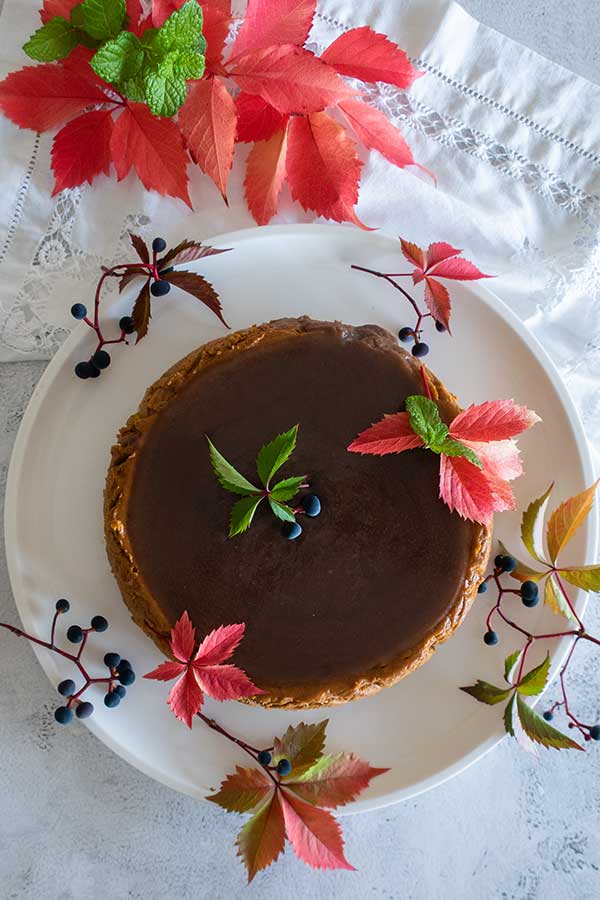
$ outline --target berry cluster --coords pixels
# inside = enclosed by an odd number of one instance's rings
[[[105,616],[95,615],[87,628],[75,624],[68,627],[66,637],[69,642],[79,646],[77,653],[71,653],[60,648],[55,644],[56,626],[59,618],[70,611],[70,603],[65,599],[59,599],[55,605],[55,612],[52,620],[50,640],[44,641],[13,626],[3,623],[0,626],[71,661],[83,678],[83,684],[78,688],[74,680],[70,678],[62,680],[57,687],[58,693],[66,699],[66,703],[55,710],[54,717],[59,724],[68,724],[74,718],[85,719],[94,713],[94,704],[82,698],[92,685],[104,685],[106,689],[104,703],[109,708],[116,708],[126,694],[126,688],[135,682],[135,674],[130,663],[120,657],[118,653],[107,653],[103,659],[108,671],[108,675],[97,677],[91,677],[81,660],[90,634],[106,632],[109,626]]]
[[[321,502],[319,498],[316,494],[307,494],[300,500],[300,506],[295,508],[293,511],[295,515],[304,514],[312,518],[319,516],[321,512]],[[300,536],[303,530],[301,525],[297,522],[285,522],[282,528],[282,533],[285,538],[289,540],[294,540]]]

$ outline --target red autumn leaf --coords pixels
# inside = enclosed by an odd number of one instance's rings
[[[195,647],[195,629],[188,614],[185,610],[182,615],[175,625],[171,632],[171,649],[174,656],[183,663],[187,663],[192,657]]]
[[[439,321],[450,333],[450,326],[449,322],[451,310],[451,305],[449,293],[446,287],[435,279],[426,277],[425,282],[424,299],[428,309],[436,321]]]
[[[445,242],[435,242],[430,244],[427,250],[426,261],[426,268],[429,270],[438,263],[452,257],[459,256],[462,252],[462,250],[455,248],[451,245]]]
[[[236,126],[236,112],[234,102],[223,81],[215,76],[195,82],[179,114],[179,125],[192,158],[213,181],[227,203],[226,187],[233,160]]]
[[[268,139],[255,143],[248,157],[246,167],[246,174],[244,182],[245,196],[248,207],[258,225],[266,225],[277,211],[278,199],[285,178],[287,141],[287,129],[282,129]]]
[[[107,95],[89,79],[85,79],[60,65],[50,63],[34,66],[29,66],[8,75],[0,84],[0,108],[5,115],[20,127],[43,132],[82,112],[86,107],[109,101]]]
[[[68,20],[71,12],[82,0],[44,0],[43,5],[39,12],[42,23],[45,24],[51,19],[57,16],[61,16]]]
[[[129,21],[128,30],[139,36],[142,32],[142,14],[143,12],[140,0],[126,0],[126,11]]]
[[[177,126],[172,120],[153,116],[146,105],[138,103],[129,103],[115,122],[111,143],[111,150],[119,181],[126,177],[132,166],[146,189],[156,191],[160,194],[181,198],[191,209],[191,204],[187,187],[188,179],[186,171],[188,159],[181,134]]]
[[[302,799],[313,805],[333,808],[344,805],[354,800],[369,786],[371,779],[387,772],[388,768],[375,768],[352,754],[341,753],[335,756],[324,756],[311,768],[297,779],[293,776],[286,782],[286,786]]]
[[[89,48],[79,45],[73,49],[69,56],[59,61],[59,65],[66,69],[75,73],[83,80],[88,82],[97,89],[104,92],[113,90],[112,86],[100,78],[91,67],[90,63],[95,51]],[[106,97],[107,102],[110,97]],[[114,101],[109,101],[114,104]]]
[[[264,48],[277,44],[294,44],[301,46],[305,43],[312,24],[316,7],[316,0],[248,0],[245,17],[232,49],[232,58],[253,49]]]
[[[195,670],[191,667],[182,666],[183,672],[170,690],[167,701],[175,716],[182,721],[191,729],[194,716],[200,711],[204,700],[203,690],[198,680]]]
[[[168,681],[172,680],[185,671],[186,666],[180,662],[166,661],[152,671],[151,676],[147,675],[144,677],[152,678],[153,680]]]
[[[422,249],[415,244],[401,238],[400,240],[402,252],[407,261],[422,269],[424,266],[424,254]]]
[[[148,279],[139,292],[135,302],[132,313],[132,317],[135,330],[137,334],[136,341],[136,345],[145,337],[147,333],[151,316],[151,309],[150,286]]]
[[[452,422],[450,428],[450,436],[460,441],[479,441],[483,442],[500,441],[516,436],[541,420],[535,412],[517,404],[512,400],[489,401],[476,405],[472,405],[460,413]]]
[[[128,270],[119,280],[119,290],[120,294],[136,277],[142,276],[148,277],[148,272],[140,266],[135,266]]]
[[[449,457],[442,453],[440,463],[440,497],[452,511],[456,510],[462,517],[485,524],[490,523],[494,510],[494,496],[492,488],[485,473],[463,457]]]
[[[376,150],[392,163],[400,168],[415,164],[411,150],[400,132],[380,110],[359,100],[342,101],[339,106],[358,138],[365,147]]]
[[[194,261],[208,256],[217,255],[225,252],[229,252],[230,248],[217,249],[209,245],[205,245],[199,242],[183,240],[178,245],[167,252],[157,263],[159,271],[167,267],[177,265],[186,262]]]
[[[285,838],[285,828],[281,801],[278,792],[273,791],[270,799],[265,802],[239,832],[237,840],[238,854],[243,860],[246,866],[248,874],[248,881],[251,882],[257,873],[272,864],[284,850]]]
[[[243,638],[245,630],[245,624],[232,624],[234,625],[221,626],[208,634],[201,643],[195,657],[195,662],[204,666],[217,664],[223,662],[233,654]]]
[[[205,666],[195,662],[193,666],[196,677],[201,687],[209,696],[218,701],[234,700],[243,697],[266,693],[257,688],[243,671],[234,665],[225,665]]]
[[[287,177],[293,198],[299,201],[304,208],[335,221],[352,221],[362,226],[355,214],[354,207],[357,201],[360,175],[362,164],[357,155],[355,145],[341,125],[325,113],[314,113],[305,117],[296,116],[291,119],[288,130],[288,146],[286,160]]]
[[[511,440],[502,440],[489,443],[460,439],[462,444],[473,449],[482,463],[485,472],[507,481],[513,480],[522,474],[523,468],[518,448],[515,442]]]
[[[361,433],[348,447],[349,451],[363,454],[384,455],[391,453],[397,453],[423,446],[423,440],[412,430],[408,413],[403,412],[384,416],[382,420],[374,424]]]
[[[52,196],[66,188],[71,188],[87,182],[91,184],[95,177],[101,173],[108,175],[111,161],[110,146],[113,124],[111,110],[95,110],[83,114],[67,123],[55,136],[51,153],[52,167],[55,177],[55,184]]]
[[[427,274],[435,274],[436,278],[441,277],[459,281],[476,280],[492,277],[483,273],[475,266],[467,260],[455,257],[456,258],[448,258],[433,265],[428,265]]]
[[[218,792],[206,798],[210,801],[217,804],[228,811],[241,813],[249,812],[265,799],[268,794],[273,792],[273,783],[261,769],[254,768],[250,769],[237,766],[235,773],[229,775],[221,784]]]
[[[326,49],[321,58],[343,75],[356,78],[366,82],[385,82],[403,89],[408,88],[421,73],[413,67],[404,51],[382,34],[376,32],[367,26],[347,30]]]
[[[165,273],[161,276],[166,280],[195,297],[207,306],[220,320],[227,327],[229,327],[225,321],[222,314],[222,308],[219,297],[210,283],[202,276],[196,273],[190,272],[185,270],[181,271],[176,271]]]
[[[355,870],[345,859],[340,826],[333,816],[325,810],[317,808],[287,792],[281,792],[281,800],[286,833],[297,856],[314,868]]]
[[[160,28],[173,12],[179,10],[186,0],[152,0],[152,26],[155,28]]]
[[[289,43],[250,51],[236,58],[228,73],[243,91],[260,96],[281,113],[306,113],[320,110],[357,95],[332,68],[303,48]]]
[[[284,127],[290,117],[286,114],[281,114],[273,107],[258,96],[241,92],[235,100],[237,115],[237,130],[236,141],[251,142],[267,140]]]
[[[231,20],[231,0],[210,0],[202,3],[203,15],[203,34],[206,41],[205,59],[206,71],[213,74],[225,75],[226,71],[222,64],[222,60],[225,43],[229,31]]]
[[[138,256],[143,263],[149,263],[150,259],[150,256],[148,248],[144,240],[138,235],[130,232],[129,234],[131,242]]]

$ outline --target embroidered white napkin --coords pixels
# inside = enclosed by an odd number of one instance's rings
[[[370,97],[401,125],[417,159],[437,174],[438,187],[393,167],[373,152],[364,168],[358,213],[363,221],[420,243],[444,239],[462,248],[485,271],[498,274],[493,290],[505,297],[550,353],[574,396],[593,446],[600,445],[600,123],[600,89],[475,21],[456,4],[440,0],[324,0],[309,39],[321,50],[346,28],[368,24],[395,40],[425,73],[408,94],[380,84]],[[194,213],[179,202],[147,193],[132,176],[121,184],[103,177],[92,187],[65,192],[51,199],[52,179],[49,165],[51,136],[22,131],[0,117],[2,160],[0,202],[0,361],[51,356],[72,325],[67,309],[73,297],[88,298],[100,264],[122,257],[131,227],[154,234],[157,223],[170,242],[186,235],[198,238],[254,224],[241,198],[243,172],[239,157],[230,180],[230,207],[226,208],[210,180],[190,168]],[[0,76],[28,62],[19,47],[38,24],[36,0],[4,0]],[[311,220],[286,194],[275,223]]]

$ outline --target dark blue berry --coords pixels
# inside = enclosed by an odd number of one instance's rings
[[[166,248],[166,241],[162,238],[158,237],[153,240],[152,248],[155,253],[159,253],[163,252]]]
[[[414,333],[413,329],[409,327],[404,327],[399,330],[398,335],[400,341],[404,342],[408,342],[413,339]]]
[[[549,710],[548,710],[543,713],[543,718],[548,722],[552,721],[554,717],[553,713]]]
[[[480,584],[478,588],[478,593],[481,594],[485,593],[487,590],[487,583],[485,582],[480,583]]]
[[[104,698],[104,703],[106,707],[111,708],[116,708],[120,704],[121,700],[119,693],[115,690],[106,694]]]
[[[497,644],[499,640],[498,635],[495,631],[491,630],[484,634],[484,638],[483,638],[485,645],[492,646]]]
[[[411,352],[413,356],[420,358],[426,356],[429,352],[429,347],[426,343],[422,342],[416,342],[412,348]]]
[[[75,713],[78,719],[85,719],[89,717],[93,714],[94,710],[93,703],[85,701],[78,704]]]
[[[296,522],[285,522],[282,528],[282,533],[285,538],[289,540],[294,540],[300,536],[302,532],[302,527]]]
[[[99,615],[95,615],[91,621],[91,626],[94,631],[99,632],[105,632],[109,626],[108,622],[104,616]]]
[[[520,590],[523,605],[529,608],[535,607],[539,601],[539,590],[537,584],[532,581],[526,581],[522,583]]]
[[[321,511],[321,503],[319,497],[314,494],[307,494],[302,498],[301,503],[306,515],[310,517],[315,517],[319,515]]]
[[[95,352],[92,357],[91,362],[96,368],[100,370],[105,369],[109,366],[111,362],[111,358],[108,352],[102,349]]]
[[[85,305],[81,303],[75,303],[71,308],[71,314],[75,319],[82,320],[87,314],[87,309]]]
[[[174,271],[174,266],[169,266],[169,267],[162,269],[161,269],[159,274],[164,275],[162,274],[167,274],[173,271]]]
[[[166,295],[170,291],[171,287],[170,283],[164,279],[160,279],[153,282],[150,289],[153,296],[158,297]]]
[[[500,554],[496,556],[494,560],[494,564],[495,568],[503,569],[502,568],[502,566],[504,557]]]
[[[74,371],[77,377],[82,379],[86,379],[90,377],[95,377],[92,373],[94,368],[89,361],[83,361],[78,363],[75,367]]]
[[[107,667],[111,669],[115,669],[119,666],[121,662],[121,656],[117,653],[112,652],[108,653],[104,656],[104,663]]]
[[[129,686],[133,684],[136,677],[132,669],[127,669],[119,674],[119,680],[121,684],[125,686]]]
[[[130,662],[126,659],[121,659],[119,663],[117,664],[116,668],[119,673],[123,673],[125,671],[132,670],[132,666]]]
[[[119,696],[122,700],[125,697],[127,692],[125,687],[124,686],[119,684],[114,689],[114,690]]]
[[[58,692],[63,696],[71,696],[75,691],[76,686],[73,680],[69,679],[61,681],[57,687]]]
[[[123,316],[119,321],[119,326],[121,330],[126,334],[131,334],[135,331],[135,327],[133,319],[129,316]]]
[[[63,706],[56,709],[54,715],[56,721],[61,724],[67,724],[72,721],[73,715],[72,711],[69,707]]]
[[[67,633],[67,639],[71,642],[76,644],[81,642],[83,639],[83,631],[79,625],[73,625],[68,628]]]
[[[100,376],[101,372],[102,371],[90,362],[90,370],[89,377],[92,378],[96,378]]]
[[[440,333],[444,333],[447,330],[445,325],[442,323],[438,321],[435,322],[435,326],[436,330]]]
[[[502,557],[502,566],[503,570],[507,573],[512,573],[517,567],[517,561],[512,557],[507,555]]]
[[[600,741],[600,725],[594,725],[589,729],[589,733],[591,738],[596,741]]]
[[[59,599],[56,604],[56,611],[62,614],[67,613],[70,608],[69,602],[65,599]]]
[[[281,759],[277,764],[277,773],[282,776],[286,776],[290,774],[292,770],[292,766],[289,760],[285,759]]]
[[[258,761],[261,765],[266,766],[270,765],[272,757],[270,752],[266,750],[263,750],[258,753],[257,758]]]

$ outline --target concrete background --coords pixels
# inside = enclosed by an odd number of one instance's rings
[[[200,804],[156,784],[122,762],[81,727],[56,728],[51,716],[57,697],[26,644],[4,635],[0,639],[3,679],[0,695],[0,784],[2,788],[0,827],[0,900],[98,900],[102,897],[136,900],[222,900],[241,897],[284,900],[314,897],[341,900],[538,900],[596,900],[600,894],[600,746],[592,746],[586,755],[547,752],[538,763],[506,741],[478,765],[435,791],[397,807],[343,820],[348,856],[359,868],[358,873],[313,873],[294,858],[291,851],[248,889],[233,844],[241,819]],[[600,0],[463,0],[463,6],[479,19],[592,80],[600,81]],[[26,404],[45,364],[25,361],[0,367],[0,491],[3,495],[12,444]],[[583,646],[575,668],[574,704],[590,722],[600,720],[600,655]],[[17,621],[3,557],[0,561],[0,620]],[[600,618],[593,605],[587,620],[598,629]]]

